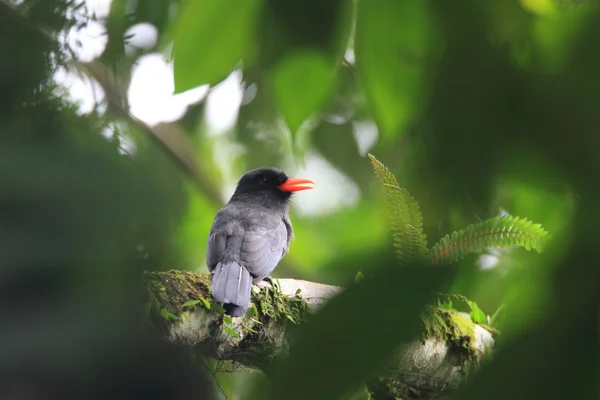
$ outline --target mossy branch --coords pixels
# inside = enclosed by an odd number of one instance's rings
[[[301,323],[312,313],[343,289],[339,287],[292,279],[280,279],[275,289],[263,281],[252,291],[252,305],[247,314],[239,318],[228,318],[211,300],[209,274],[172,270],[146,274],[146,284],[153,323],[158,329],[162,329],[165,339],[175,345],[187,347],[217,360],[229,360],[244,367],[261,368],[275,359],[287,356],[289,345],[286,330],[290,325]],[[423,334],[420,339],[398,348],[391,360],[386,373],[366,382],[372,398],[435,398],[441,393],[457,387],[464,378],[464,372],[477,364],[480,357],[494,342],[491,333],[473,322],[468,315],[450,310],[433,307],[424,314]]]
[[[456,262],[469,253],[480,252],[488,248],[523,247],[528,250],[534,249],[541,253],[542,249],[542,239],[549,233],[539,224],[535,224],[527,219],[513,216],[498,216],[477,224],[469,225],[466,229],[457,231],[441,239],[431,250],[430,256],[433,263],[444,262]]]

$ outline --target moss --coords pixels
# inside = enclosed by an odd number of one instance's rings
[[[421,338],[424,342],[427,338],[436,338],[449,344],[451,350],[457,357],[462,372],[466,374],[472,365],[476,365],[478,358],[478,353],[474,346],[475,324],[455,310],[430,306],[422,317],[424,328]],[[393,374],[375,378],[369,382],[368,386],[370,399],[375,400],[383,400],[402,399],[407,400],[425,398],[429,398],[430,393],[425,393],[418,389],[412,387]]]
[[[422,394],[417,390],[407,385],[394,377],[387,377],[383,378],[378,378],[368,383],[368,396],[369,400],[405,400],[418,399],[422,397]]]
[[[264,316],[276,321],[285,318],[296,324],[302,323],[309,311],[308,303],[298,295],[290,297],[281,293],[272,286],[270,287],[262,287],[258,293],[253,292],[252,301],[255,305],[260,316]]]
[[[145,278],[145,283],[151,304],[155,310],[159,312],[163,309],[174,315],[180,315],[183,310],[183,304],[190,300],[197,300],[203,298],[207,300],[211,299],[210,284],[210,275],[197,272],[184,271],[178,270],[167,270],[169,271],[154,272],[148,273]]]
[[[431,307],[423,318],[424,328],[423,339],[434,337],[446,341],[452,348],[460,351],[465,357],[465,362],[477,360],[477,352],[474,346],[474,323],[470,320],[461,315],[456,310],[443,308]]]
[[[146,274],[145,283],[149,297],[150,304],[157,314],[162,315],[167,319],[169,314],[173,315],[170,319],[175,320],[184,310],[183,306],[187,301],[204,299],[211,303],[211,310],[217,311],[222,308],[217,306],[212,302],[212,296],[210,288],[211,274],[178,270],[159,271]],[[307,303],[298,295],[290,297],[283,294],[273,287],[263,287],[257,292],[253,290],[251,301],[255,306],[259,317],[265,322],[269,320],[277,321],[281,319],[286,319],[296,324],[302,323],[309,311]]]

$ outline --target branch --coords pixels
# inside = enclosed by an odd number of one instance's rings
[[[250,368],[260,368],[270,361],[287,355],[288,345],[285,333],[287,324],[300,324],[307,314],[315,311],[344,288],[300,280],[278,279],[278,290],[274,290],[268,283],[264,282],[253,288],[251,310],[245,316],[224,320],[220,307],[211,302],[210,285],[210,276],[206,274],[172,270],[165,272],[149,273],[146,278],[150,304],[155,319],[164,330],[165,339],[174,345],[200,349],[205,355],[220,360],[230,360]],[[470,369],[478,366],[482,355],[495,344],[491,332],[471,321],[468,314],[446,309],[432,308],[424,318],[424,331],[422,338],[397,349],[390,364],[386,375],[373,378],[367,385],[373,398],[430,398],[457,387]]]

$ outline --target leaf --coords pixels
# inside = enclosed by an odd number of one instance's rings
[[[454,232],[444,237],[431,249],[430,256],[433,263],[441,261],[448,262],[455,262],[461,259],[468,253],[479,252],[492,247],[523,247],[528,250],[534,249],[538,252],[542,252],[542,240],[549,233],[539,224],[535,224],[527,219],[513,216],[498,216],[474,225],[469,225],[466,229]]]
[[[426,236],[423,232],[423,219],[419,204],[410,194],[406,189],[400,187],[394,175],[378,160],[372,154],[368,154],[375,172],[381,183],[385,196],[388,207],[393,240],[400,264],[422,257],[429,252],[427,247]]]
[[[244,324],[242,326],[248,331],[252,333],[257,333],[257,331]]]
[[[232,324],[232,320],[230,316],[224,315],[223,318],[224,323],[230,325],[228,324]]]
[[[468,304],[471,309],[470,316],[472,321],[477,324],[487,324],[487,318],[485,314],[478,306],[474,301],[468,300]]]
[[[296,296],[300,295],[301,291],[301,290],[302,289],[298,288],[295,293]]]
[[[306,399],[317,400],[337,399],[357,384],[383,368],[391,353],[399,345],[417,337],[420,331],[420,314],[427,303],[431,301],[433,292],[446,287],[453,272],[450,268],[435,268],[423,264],[407,266],[403,268],[379,268],[373,273],[373,277],[359,285],[351,286],[325,304],[311,319],[311,323],[299,325],[287,359],[275,364],[267,372],[273,385],[268,388],[270,393],[251,393],[245,398],[280,399],[282,393],[286,393],[286,400]]]
[[[275,100],[291,132],[295,133],[304,121],[323,105],[328,98],[334,86],[334,71],[333,64],[326,58],[324,54],[315,50],[308,51],[304,50],[287,54],[278,61],[273,70],[271,76]]]
[[[186,301],[182,306],[183,307],[191,307],[201,302],[201,300],[188,300],[190,301]]]
[[[357,283],[361,282],[365,280],[365,276],[363,275],[361,271],[358,271],[358,272],[355,277],[354,282]]]
[[[200,299],[202,302],[205,308],[209,310],[211,309],[211,303],[207,300],[203,298],[200,298]]]
[[[233,329],[229,327],[225,326],[224,328],[223,326],[223,330],[233,337],[238,339],[242,337]]]
[[[394,137],[401,130],[405,129],[417,114],[425,99],[427,71],[434,37],[434,25],[427,1],[360,1],[358,7],[355,40],[356,65],[375,119],[384,137]]]
[[[257,16],[262,4],[260,0],[244,1],[240,2],[228,0],[219,1],[203,0],[189,0],[182,7],[180,12],[173,23],[174,42],[173,46],[175,93],[179,93],[204,84],[214,85],[224,79],[234,68],[236,64],[251,54]]]
[[[164,319],[169,320],[177,320],[181,319],[177,316],[171,313],[167,310],[163,308],[162,310],[161,308],[160,314]]]
[[[213,309],[221,314],[224,314],[226,310],[220,305],[216,303],[213,303],[212,305],[212,309]]]
[[[448,299],[446,301],[442,302],[441,303],[438,299],[438,307],[446,309],[453,309],[453,304],[452,300]]]
[[[505,309],[506,305],[505,304],[501,304],[490,318],[490,325],[495,326],[499,325],[498,324],[498,320],[502,317],[503,317],[505,313]]]

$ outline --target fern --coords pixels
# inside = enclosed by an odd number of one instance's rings
[[[381,182],[388,206],[390,217],[390,224],[394,245],[400,263],[403,264],[410,260],[425,256],[429,251],[427,247],[426,236],[423,232],[423,219],[419,204],[410,194],[406,189],[400,187],[394,175],[379,161],[372,154],[368,154],[376,174]]]
[[[523,247],[529,250],[534,249],[541,253],[542,247],[542,238],[548,234],[540,224],[536,224],[526,219],[513,216],[499,216],[474,225],[469,225],[466,229],[453,232],[451,235],[447,235],[438,242],[431,250],[430,255],[432,263],[445,262],[455,262],[461,259],[468,253],[478,252],[491,247]]]
[[[499,216],[468,227],[445,236],[429,251],[427,247],[426,236],[423,232],[423,219],[418,202],[414,199],[406,189],[400,187],[394,175],[379,161],[372,154],[368,154],[376,175],[381,182],[388,206],[392,236],[397,255],[401,264],[419,257],[429,256],[432,263],[447,262],[456,262],[469,253],[479,252],[492,247],[523,247],[529,250],[533,249],[542,252],[542,240],[548,233],[540,224],[536,224],[524,218],[509,216]]]

